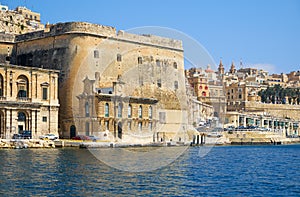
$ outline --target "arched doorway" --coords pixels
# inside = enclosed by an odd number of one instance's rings
[[[120,121],[118,124],[118,138],[122,139],[122,124]]]
[[[26,130],[26,114],[23,112],[18,112],[18,120],[17,118],[18,122],[18,133],[20,134],[24,131],[22,130]]]
[[[70,138],[72,138],[76,136],[76,128],[73,124],[70,128]]]

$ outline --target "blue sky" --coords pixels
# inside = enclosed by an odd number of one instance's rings
[[[145,26],[161,26],[176,29],[194,38],[203,45],[217,63],[222,58],[223,63],[227,69],[233,60],[238,68],[240,59],[242,59],[244,67],[251,66],[268,69],[271,73],[287,72],[300,69],[300,1],[296,0],[208,0],[181,1],[163,0],[144,1],[140,0],[114,1],[86,0],[87,1],[71,0],[50,0],[46,1],[26,0],[0,0],[1,4],[7,5],[12,9],[19,5],[25,6],[34,11],[40,12],[43,23],[49,22],[53,23],[71,21],[83,21],[112,26],[124,30],[136,27]]]

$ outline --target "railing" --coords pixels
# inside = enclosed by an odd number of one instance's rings
[[[25,97],[17,97],[17,101],[22,102],[31,102],[31,98]]]

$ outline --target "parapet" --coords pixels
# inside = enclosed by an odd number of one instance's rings
[[[117,38],[123,40],[134,42],[159,46],[171,48],[181,50],[183,50],[182,43],[182,41],[169,38],[162,37],[148,34],[143,34],[141,35],[128,33],[124,31],[120,30],[119,32],[118,30]]]
[[[0,34],[0,42],[4,42],[13,43],[15,40],[15,36],[13,34],[1,33]]]
[[[55,36],[64,34],[68,34],[77,33],[105,37],[122,41],[123,40],[129,42],[144,44],[152,45],[170,48],[179,50],[183,50],[181,41],[152,35],[141,35],[133,34],[122,31],[116,33],[116,29],[114,27],[106,26],[84,22],[68,22],[66,23],[59,23],[52,25],[47,25],[45,30],[24,34],[16,36],[16,41],[23,41],[41,38]]]

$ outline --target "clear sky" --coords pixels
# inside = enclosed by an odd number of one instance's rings
[[[45,1],[29,0],[0,0],[1,4],[8,5],[11,10],[20,5],[25,6],[34,11],[41,13],[41,18],[43,23],[49,22],[52,23],[72,21],[82,21],[112,26],[124,30],[136,27],[145,26],[161,26],[176,29],[187,34],[195,39],[202,44],[218,64],[221,57],[226,69],[228,68],[233,60],[238,68],[241,59],[242,59],[244,67],[251,66],[268,69],[271,73],[288,72],[292,70],[300,70],[300,0],[193,0],[178,1],[172,0],[153,0],[149,1],[137,0],[116,0],[112,1],[90,0],[83,1],[75,0],[49,0]]]

